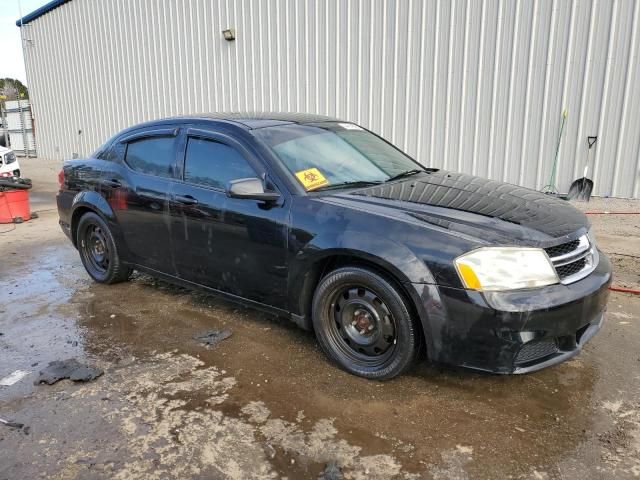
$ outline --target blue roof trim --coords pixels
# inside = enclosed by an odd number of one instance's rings
[[[71,0],[53,0],[38,9],[16,21],[16,25],[19,27],[32,21],[40,17]]]

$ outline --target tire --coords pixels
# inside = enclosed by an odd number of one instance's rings
[[[76,233],[76,242],[82,262],[88,274],[98,283],[111,284],[122,282],[128,280],[131,274],[131,269],[123,265],[120,259],[114,239],[105,221],[99,216],[92,212],[87,212],[80,218]]]
[[[360,267],[344,267],[331,272],[321,280],[315,292],[312,307],[312,320],[317,339],[324,353],[342,368],[350,373],[369,379],[382,380],[390,379],[402,373],[410,367],[419,352],[421,342],[419,330],[412,319],[404,298],[392,284],[378,274]]]

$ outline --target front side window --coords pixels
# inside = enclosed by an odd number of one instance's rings
[[[303,186],[308,191],[323,187],[347,185],[359,182],[381,183],[406,172],[424,169],[405,154],[375,135],[354,124],[337,122],[323,122],[314,124],[274,126],[253,130],[253,135],[265,143]]]
[[[125,160],[128,165],[135,170],[146,174],[163,177],[172,177],[175,157],[175,137],[148,137],[133,141],[128,143],[126,151]]]
[[[222,143],[211,140],[196,138],[189,138],[186,151],[184,180],[191,183],[216,188],[225,189],[230,181],[242,178],[256,177],[256,173],[243,156],[235,149]]]

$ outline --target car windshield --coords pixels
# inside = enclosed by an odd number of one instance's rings
[[[307,191],[355,186],[380,183],[407,175],[418,173],[424,169],[401,151],[375,135],[354,124],[337,122],[322,122],[313,124],[275,126],[253,130],[253,134],[267,145]]]

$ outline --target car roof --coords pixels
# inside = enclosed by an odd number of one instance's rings
[[[155,125],[179,121],[180,123],[192,121],[214,120],[232,123],[248,130],[280,125],[331,122],[340,121],[332,117],[320,115],[303,113],[277,112],[213,112],[178,116],[149,122],[135,126]]]

